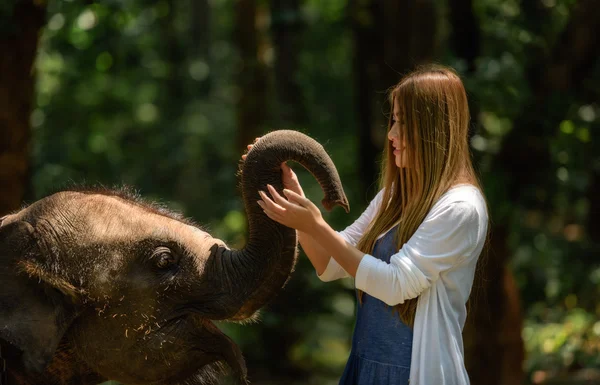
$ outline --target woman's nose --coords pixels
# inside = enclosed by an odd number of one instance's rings
[[[391,142],[392,141],[395,139],[397,139],[397,136],[395,131],[393,127],[388,131],[388,138]]]

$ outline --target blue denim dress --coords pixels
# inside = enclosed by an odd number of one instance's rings
[[[357,303],[357,314],[352,343],[352,349],[343,374],[340,380],[339,385],[405,385],[409,383],[413,334],[412,329],[403,323],[392,307],[364,292],[362,298],[362,304]],[[391,256],[396,253],[394,237],[395,228],[376,242],[373,252],[374,257],[389,263]]]

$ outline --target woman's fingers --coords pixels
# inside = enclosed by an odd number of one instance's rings
[[[280,215],[269,210],[263,210],[263,211],[268,217],[277,222],[281,223],[282,221],[282,219]]]
[[[245,160],[247,158],[247,154],[248,153],[244,154],[241,156],[242,160]],[[253,145],[248,145],[247,148],[247,152],[248,152],[252,149]]]
[[[283,208],[274,202],[269,198],[267,194],[262,191],[259,191],[259,195],[261,196],[264,207],[261,204],[261,207],[266,208],[273,211],[274,210],[284,210]]]
[[[293,191],[288,189],[284,189],[283,191],[284,195],[288,198],[289,201],[298,203],[300,205],[304,207],[311,201],[306,198],[301,196]]]
[[[261,196],[263,204],[270,209],[278,207],[280,208],[265,192],[261,191],[259,191],[259,195]]]
[[[259,193],[263,199],[262,201],[260,200],[256,203],[262,208],[264,213],[270,218],[275,221],[281,223],[283,219],[282,215],[286,210],[275,203],[263,192],[259,190]]]
[[[269,191],[275,202],[276,203],[285,208],[289,207],[290,203],[277,192],[274,187],[270,186],[272,185],[266,185],[269,190]]]
[[[247,145],[247,152],[248,152],[253,148],[254,144],[260,140],[260,137],[257,137],[252,144]],[[245,160],[247,156],[246,154],[245,154],[241,156],[242,160]]]

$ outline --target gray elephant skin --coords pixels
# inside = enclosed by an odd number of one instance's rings
[[[324,192],[323,206],[329,211],[338,204],[348,211],[349,207],[336,168],[322,146],[307,136],[295,131],[280,130],[267,134],[254,146],[240,166],[241,190],[248,220],[248,242],[242,250],[232,250],[189,220],[124,192],[111,190],[72,190],[58,192],[0,219],[0,378],[9,384],[79,385],[96,384],[111,379],[128,385],[215,384],[228,369],[241,384],[248,383],[244,359],[237,345],[214,325],[215,320],[243,321],[250,318],[283,287],[293,271],[297,256],[296,232],[269,219],[258,205],[258,191],[271,184],[281,193],[282,187],[280,164],[288,159],[300,163],[317,179]]]

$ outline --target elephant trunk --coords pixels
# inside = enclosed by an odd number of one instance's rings
[[[215,283],[226,293],[227,300],[218,302],[227,304],[226,318],[237,320],[247,318],[264,305],[284,286],[295,266],[297,254],[297,238],[295,230],[282,225],[268,218],[257,203],[260,198],[258,190],[267,191],[267,184],[271,185],[281,194],[283,189],[280,166],[283,162],[291,160],[300,163],[316,178],[324,193],[322,204],[328,211],[337,205],[342,206],[348,213],[349,205],[335,166],[322,146],[310,137],[296,131],[280,130],[265,135],[252,148],[241,168],[241,184],[248,223],[249,234],[247,245],[241,250],[218,248],[214,250],[210,262],[213,269]]]

